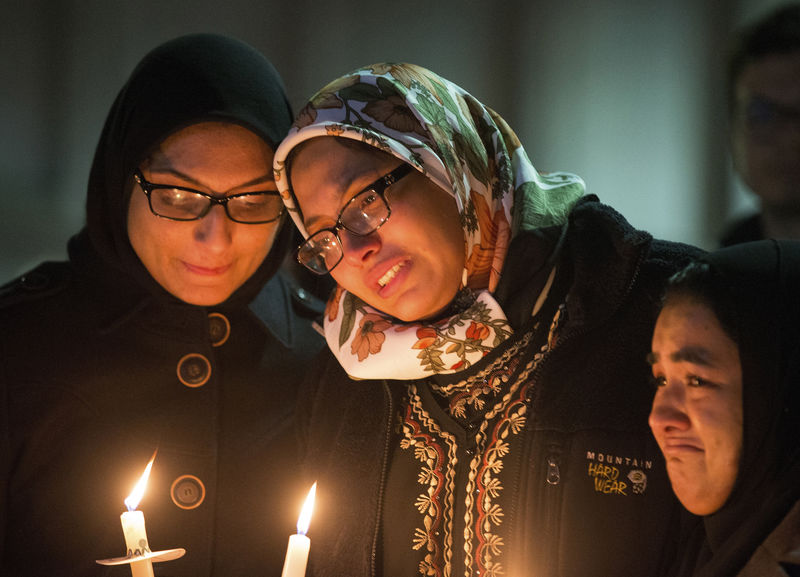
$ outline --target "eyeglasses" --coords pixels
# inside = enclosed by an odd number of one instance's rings
[[[150,210],[156,216],[178,221],[190,221],[200,219],[207,215],[214,205],[222,205],[228,218],[237,223],[250,224],[261,224],[277,220],[285,208],[277,191],[261,191],[245,192],[222,197],[214,196],[194,189],[178,186],[152,183],[146,180],[138,168],[134,173],[134,177],[148,199]]]
[[[740,116],[743,120],[745,128],[752,137],[763,142],[774,142],[780,139],[782,134],[797,132],[800,127],[800,108],[784,105],[756,95],[752,97],[740,111]]]
[[[342,242],[337,231],[344,229],[357,236],[366,236],[378,230],[389,218],[391,210],[385,195],[387,188],[414,170],[411,165],[404,163],[402,165],[376,180],[349,200],[341,210],[333,227],[320,230],[313,234],[297,249],[297,260],[312,271],[321,275],[331,272],[343,258]]]

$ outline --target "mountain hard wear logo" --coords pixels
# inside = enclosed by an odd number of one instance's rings
[[[600,452],[587,451],[586,455],[587,465],[587,475],[592,481],[595,492],[612,495],[619,495],[626,496],[634,494],[644,494],[647,486],[647,475],[644,471],[652,469],[652,461],[644,459],[626,456],[612,455]]]

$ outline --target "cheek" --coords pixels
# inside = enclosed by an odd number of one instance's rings
[[[448,219],[449,223],[448,230],[445,231],[447,245],[454,264],[459,269],[463,269],[466,251],[466,243],[463,230],[461,227],[458,213],[454,210],[455,214]]]
[[[742,420],[741,409],[731,405],[726,413],[723,420],[720,421],[719,433],[722,439],[721,442],[724,448],[725,453],[724,458],[737,470],[739,461],[743,439],[743,424]]]
[[[142,193],[141,198],[137,196],[132,197],[129,207],[127,219],[127,230],[128,238],[134,250],[141,260],[145,260],[144,255],[149,252],[154,241],[158,244],[164,235],[158,235],[157,227],[157,223],[150,212],[146,200]]]
[[[255,268],[262,263],[271,249],[275,239],[278,229],[278,224],[254,225],[247,225],[241,224],[238,226],[247,227],[239,230],[239,234],[237,239],[237,243],[241,255],[245,256],[250,255]]]
[[[448,194],[436,188],[430,194],[434,195],[429,205],[425,207],[425,213],[414,215],[416,225],[422,228],[421,233],[429,236],[430,240],[427,244],[440,262],[448,269],[450,275],[454,275],[460,284],[461,278],[461,273],[465,264],[465,245],[464,232],[461,226],[461,218],[454,199]]]
[[[346,288],[350,285],[349,281],[351,276],[348,272],[346,263],[340,262],[338,266],[332,271],[329,274],[338,285],[348,290],[350,290]]]
[[[737,470],[742,440],[742,423],[733,412],[733,408],[724,406],[723,402],[718,401],[720,405],[713,407],[708,407],[694,412],[694,419],[698,432],[703,439],[707,453],[708,464],[717,471],[721,483],[723,477],[732,482]]]

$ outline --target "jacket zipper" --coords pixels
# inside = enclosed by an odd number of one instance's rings
[[[552,485],[558,485],[560,481],[560,470],[558,464],[557,458],[554,454],[550,454],[547,458],[548,468],[546,479],[547,484]]]
[[[562,451],[562,447],[554,443],[550,443],[546,458],[547,470],[543,486],[539,489],[535,489],[542,497],[543,513],[542,517],[553,535],[557,535],[559,522],[558,513],[561,490],[559,486],[561,481],[560,458]],[[568,332],[549,350],[529,377],[533,382],[530,392],[531,396],[537,387],[540,376],[548,362],[552,362],[552,358],[559,348],[563,350],[565,343],[573,340],[590,331],[591,328],[584,325],[571,332]],[[630,280],[619,302],[623,302],[631,292],[637,280],[643,263],[645,259],[645,251],[641,250],[638,255],[636,265]],[[556,560],[556,558],[543,560],[543,567],[553,567]],[[533,396],[530,401],[531,426],[534,418],[534,409]],[[557,553],[553,553],[553,547],[549,547],[546,554],[549,557],[557,557]],[[529,445],[532,451],[536,442],[532,437]],[[544,491],[549,488],[553,489],[548,496]]]
[[[391,441],[392,420],[393,408],[393,399],[387,381],[382,381],[383,389],[387,399],[386,425],[384,439],[384,452],[379,487],[375,530],[373,535],[371,557],[371,577],[377,576],[376,565],[378,541],[381,525],[383,500],[383,496],[386,480]]]

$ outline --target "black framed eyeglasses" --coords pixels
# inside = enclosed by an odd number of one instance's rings
[[[334,269],[343,258],[342,242],[337,231],[344,229],[357,236],[366,236],[378,230],[390,217],[391,210],[385,195],[387,188],[414,170],[411,165],[404,163],[373,182],[349,200],[341,210],[334,226],[317,231],[297,248],[297,260],[312,271],[320,275],[328,273]]]
[[[200,219],[207,215],[214,205],[222,205],[228,218],[234,222],[246,224],[262,224],[277,220],[283,212],[284,206],[278,191],[258,191],[246,192],[225,196],[216,196],[186,187],[152,183],[146,180],[138,168],[134,173],[134,178],[148,199],[150,210],[154,215],[176,221],[190,221]]]

